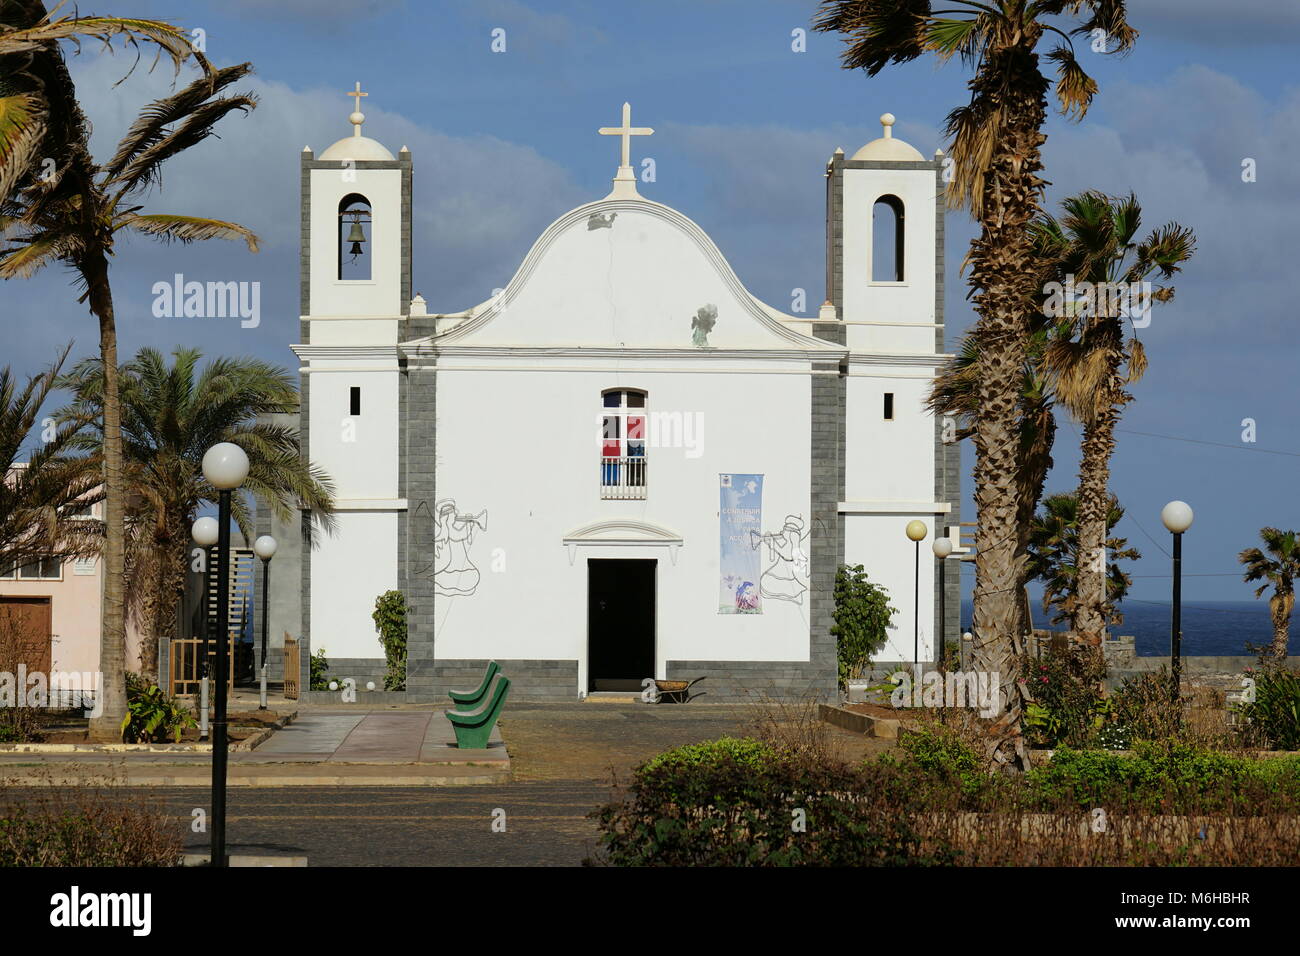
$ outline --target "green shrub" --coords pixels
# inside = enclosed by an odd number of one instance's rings
[[[1096,750],[1076,751],[1064,748],[1055,752],[1049,764],[1029,771],[1025,781],[1044,804],[1067,798],[1083,808],[1109,804],[1149,811],[1175,812],[1208,811],[1249,808],[1255,801],[1269,796],[1300,803],[1300,759],[1284,758],[1259,759],[1199,748],[1176,742],[1137,742],[1131,755]]]
[[[870,772],[804,759],[751,740],[726,739],[668,752],[637,768],[625,797],[592,811],[601,832],[600,862],[629,866],[680,866],[925,865],[952,861],[953,853],[932,845],[925,846],[908,821],[917,809],[901,775],[875,768]]]
[[[860,676],[874,654],[886,645],[887,629],[896,610],[890,606],[888,592],[881,586],[870,582],[862,565],[841,565],[837,570],[834,591],[834,604],[832,634],[837,640],[838,670],[841,687],[849,680]]]
[[[327,672],[329,668],[325,649],[321,648],[310,655],[309,662],[309,678],[310,690],[317,691],[329,690]]]
[[[1267,668],[1255,674],[1254,700],[1241,706],[1240,712],[1247,722],[1250,737],[1264,746],[1282,750],[1300,750],[1300,674],[1279,668]]]
[[[959,782],[965,791],[973,792],[979,788],[986,777],[986,761],[951,729],[938,724],[931,724],[919,730],[903,732],[899,740],[899,747],[902,753],[902,765],[909,766],[934,779]]]
[[[1160,671],[1123,679],[1120,686],[1111,697],[1111,719],[1113,724],[1122,729],[1122,735],[1129,743],[1140,740],[1153,741],[1167,740],[1179,738],[1183,731],[1182,709],[1171,704],[1171,677],[1167,667],[1162,666]]]
[[[1076,648],[1062,652],[1052,652],[1041,658],[1024,657],[1020,658],[1020,683],[1026,687],[1033,699],[1026,709],[1024,726],[1033,742],[1048,747],[1060,746],[1085,747],[1093,744],[1108,715],[1108,707],[1100,689],[1106,673],[1101,651],[1089,648]]]
[[[138,674],[128,672],[126,676],[127,712],[121,726],[123,740],[127,742],[157,742],[169,736],[178,743],[185,729],[197,725],[195,718],[187,706]]]
[[[396,590],[389,590],[377,598],[372,616],[385,654],[387,666],[384,681],[384,690],[389,691],[405,690],[407,666],[407,607],[403,593]]]

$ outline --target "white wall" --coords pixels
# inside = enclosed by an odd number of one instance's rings
[[[483,575],[475,595],[437,598],[435,652],[439,659],[498,657],[586,660],[587,562],[588,558],[658,558],[656,669],[661,677],[667,659],[808,660],[807,606],[765,599],[762,615],[719,615],[719,473],[730,472],[764,474],[763,529],[777,532],[788,513],[809,517],[810,378],[806,375],[691,374],[670,370],[621,374],[597,366],[582,372],[455,371],[456,361],[444,360],[438,376],[438,498],[455,497],[458,512],[488,511],[488,532],[476,538],[470,554]],[[648,497],[643,501],[600,500],[597,433],[601,390],[620,385],[648,390],[648,411],[680,411],[704,418],[701,456],[691,459],[679,448],[648,448]],[[675,565],[664,547],[578,547],[572,566],[561,539],[586,524],[613,517],[633,517],[668,527],[684,538]],[[797,369],[798,363],[782,362],[777,369]]]
[[[311,206],[310,213],[311,257],[311,314],[316,315],[395,315],[401,313],[401,171],[397,169],[355,169],[347,171],[356,181],[343,181],[344,169],[310,169]],[[339,280],[337,252],[339,240],[338,203],[351,192],[361,194],[371,203],[373,221],[366,228],[371,247],[372,276],[370,280]]]
[[[918,329],[850,325],[847,330],[847,344],[856,351],[895,352],[933,352],[935,312],[935,175],[933,169],[845,169],[843,207],[843,320],[918,323]],[[877,198],[893,194],[903,200],[905,211],[904,283],[871,281],[872,248],[872,211]]]
[[[362,371],[348,362],[317,361],[311,366],[309,395],[310,405],[309,452],[311,461],[322,467],[334,482],[336,498],[345,501],[355,499],[395,499],[398,487],[398,377],[395,361],[389,370]],[[350,390],[353,386],[361,389],[361,415],[350,416]],[[341,365],[343,370],[330,370]]]
[[[908,522],[918,517],[925,521],[933,537],[933,517],[929,515],[901,514],[861,515],[852,514],[842,516],[845,526],[846,564],[862,564],[870,580],[885,587],[892,607],[896,609],[886,648],[873,657],[879,661],[912,661],[914,650],[916,545],[906,537],[905,529]],[[933,584],[936,571],[930,540],[920,542],[920,660],[933,660]]]
[[[383,654],[371,616],[376,598],[385,591],[397,588],[397,513],[390,511],[378,512],[343,512],[338,514],[339,533],[333,537],[322,535],[320,548],[311,553],[311,643],[313,652],[325,649],[331,659],[349,657],[382,658]]]
[[[934,419],[924,404],[930,379],[889,376],[929,374],[927,370],[899,366],[869,367],[854,364],[846,388],[846,501],[889,500],[934,501]],[[883,395],[888,392],[894,393],[894,419],[887,422],[883,416]],[[873,369],[881,374],[872,377]]]

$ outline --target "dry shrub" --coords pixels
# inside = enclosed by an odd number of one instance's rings
[[[89,777],[74,785],[54,781],[48,773],[43,783],[35,786],[18,781],[0,779],[0,866],[117,867],[178,866],[182,853],[181,826],[160,805],[134,790],[127,794],[110,779]]]
[[[831,728],[819,715],[819,698],[810,693],[799,697],[758,695],[750,699],[747,705],[748,710],[745,734],[770,746],[773,750],[816,763],[838,763],[843,759]]]

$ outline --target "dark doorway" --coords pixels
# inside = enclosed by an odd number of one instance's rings
[[[655,648],[656,560],[590,559],[588,565],[588,691],[640,691],[642,679],[654,676]]]

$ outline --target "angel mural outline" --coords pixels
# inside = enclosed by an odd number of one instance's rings
[[[761,534],[751,531],[751,546],[757,549],[760,543],[767,545],[767,552],[770,563],[761,575],[759,584],[762,597],[802,604],[804,594],[808,589],[809,562],[805,545],[810,532],[805,530],[805,520],[799,515],[788,515],[780,532]]]
[[[475,594],[481,575],[469,555],[476,529],[486,532],[487,510],[482,510],[476,515],[458,513],[455,499],[443,499],[435,504],[434,515],[436,523],[434,541],[435,556],[433,574],[436,594],[452,596],[459,595],[467,596]]]

